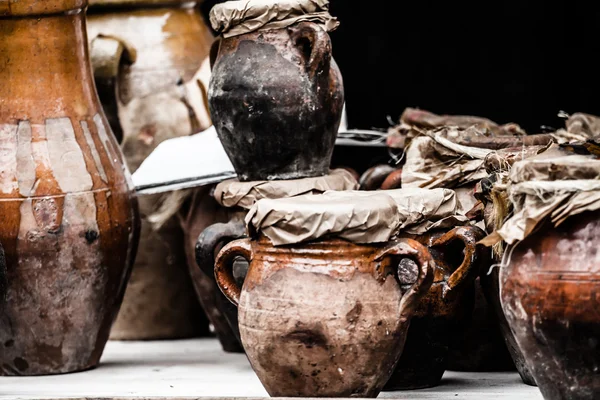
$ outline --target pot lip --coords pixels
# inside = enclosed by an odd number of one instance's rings
[[[136,8],[150,8],[179,6],[183,8],[195,8],[202,0],[89,0],[89,8],[93,11],[109,9]]]
[[[40,16],[47,16],[65,14],[78,14],[83,12],[88,5],[88,0],[47,0],[43,1],[23,0],[18,1],[12,0],[5,0],[0,7],[0,19],[5,18],[16,18]]]

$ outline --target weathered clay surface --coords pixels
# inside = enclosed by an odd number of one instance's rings
[[[545,399],[600,399],[600,346],[597,341],[600,336],[600,297],[599,293],[600,265],[598,258],[597,244],[600,239],[600,223],[596,213],[587,212],[570,218],[556,229],[544,225],[537,234],[530,236],[516,246],[508,266],[501,271],[501,296],[503,308],[516,340]]]
[[[417,309],[410,327],[405,348],[393,374],[386,386],[386,390],[416,389],[434,386],[439,383],[446,369],[448,352],[464,328],[464,324],[469,318],[473,308],[474,282],[483,266],[489,265],[489,252],[484,248],[475,244],[486,235],[477,227],[458,227],[444,234],[437,233],[418,238],[422,243],[431,246],[431,252],[434,259],[434,282]],[[404,289],[413,284],[416,274],[400,275],[400,282]],[[405,270],[411,270],[410,266],[405,266]],[[417,270],[413,265],[412,270]]]
[[[117,75],[109,77],[96,73],[96,81],[103,106],[114,130],[121,133],[123,151],[130,169],[134,172],[154,149],[165,140],[176,137],[192,135],[209,127],[210,123],[206,93],[209,75],[208,56],[213,38],[198,11],[192,7],[166,7],[162,7],[109,9],[94,10],[88,17],[88,31],[91,42],[98,37],[124,41],[129,52],[135,52],[135,62],[131,63],[124,57],[115,61],[119,66]],[[160,228],[155,228],[151,221],[159,212],[161,204],[176,201],[167,194],[141,197],[140,205],[142,228],[138,255],[119,315],[112,330],[111,338],[125,340],[181,338],[199,335],[203,332],[205,321],[187,269],[182,228],[175,217],[167,218]],[[120,0],[95,2],[91,5],[143,6],[152,3]]]
[[[215,256],[222,247],[233,240],[240,239],[246,236],[246,228],[243,219],[245,213],[243,209],[240,209],[239,213],[233,216],[231,220],[226,224],[220,223],[209,226],[201,233],[196,244],[196,261],[198,265],[207,277],[213,280],[215,287],[217,282],[214,279],[214,266]],[[227,321],[237,340],[240,341],[237,307],[223,296],[217,304],[222,314]],[[236,266],[242,264],[235,261],[233,268],[237,283],[241,286],[246,275],[248,263],[244,261],[245,267],[242,271],[236,271]]]
[[[315,242],[292,247],[273,247],[266,238],[257,241],[243,240],[230,243],[219,253],[215,268],[220,288],[234,301],[239,300],[239,319],[242,342],[251,363],[259,378],[271,396],[301,397],[376,397],[389,377],[402,350],[411,317],[421,298],[427,291],[433,277],[429,252],[415,241],[405,240],[399,245],[389,247],[373,246],[358,246],[342,240]],[[419,278],[413,288],[402,296],[391,255],[405,256],[416,259],[419,266]],[[250,268],[242,290],[232,281],[231,270],[227,273],[224,268],[236,255],[251,259]]]
[[[229,352],[243,352],[237,331],[229,323],[224,310],[232,306],[224,297],[215,283],[214,272],[210,276],[201,269],[196,262],[196,246],[199,235],[207,228],[216,223],[227,223],[231,217],[230,212],[218,204],[210,192],[212,187],[206,186],[194,190],[194,193],[189,200],[180,211],[180,217],[184,233],[187,264],[197,296],[208,318],[212,325],[224,351]]]
[[[501,331],[506,344],[507,349],[524,383],[532,386],[536,386],[535,380],[532,375],[526,363],[525,358],[518,346],[504,314],[500,299],[499,268],[494,268],[488,276],[487,271],[482,271],[481,278],[481,283],[486,299],[492,307],[496,314]]]
[[[293,179],[328,174],[335,140],[342,115],[344,97],[341,73],[331,55],[331,43],[327,32],[314,23],[304,22],[292,26],[286,29],[258,31],[221,40],[215,52],[214,65],[209,88],[209,101],[211,116],[221,140],[241,181],[284,179]]]
[[[84,13],[34,17],[0,19],[0,166],[0,214],[3,220],[0,229],[0,241],[5,248],[8,276],[7,303],[0,315],[0,373],[4,375],[34,375],[72,372],[91,368],[97,365],[108,337],[110,328],[119,308],[136,249],[138,232],[137,203],[132,195],[129,175],[119,148],[102,113],[94,88],[86,45]],[[45,4],[58,7],[58,1],[39,2],[22,0],[18,6]],[[65,7],[74,2],[64,1]]]

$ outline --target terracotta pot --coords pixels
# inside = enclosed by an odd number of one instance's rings
[[[489,275],[484,271],[482,271],[481,278],[481,282],[484,294],[487,300],[497,315],[499,325],[509,353],[523,382],[528,385],[536,386],[535,380],[531,372],[527,366],[525,358],[518,346],[514,336],[504,315],[500,299],[499,268],[494,268]]]
[[[600,299],[597,294],[600,287],[600,265],[596,256],[597,244],[600,239],[600,221],[597,213],[586,212],[569,218],[557,228],[545,226],[515,246],[508,264],[500,273],[502,307],[518,344],[525,357],[527,364],[545,399],[600,399],[600,347],[597,342],[600,335],[600,317],[598,313]]]
[[[87,49],[84,1],[40,1],[2,2],[0,26],[0,118],[0,213],[3,217],[0,239],[5,249],[8,274],[7,304],[0,316],[0,372],[4,375],[36,375],[62,373],[85,370],[97,365],[108,337],[111,325],[119,309],[136,250],[139,231],[137,205],[122,154],[108,126],[96,94]]]
[[[300,22],[285,29],[263,30],[223,39],[215,44],[213,55],[214,65],[209,88],[209,100],[211,116],[219,136],[240,180],[251,181],[300,178],[324,175],[328,173],[338,128],[341,121],[344,97],[341,73],[332,57],[330,36],[317,24],[310,22]]]
[[[193,195],[180,211],[179,215],[184,232],[185,249],[188,267],[197,296],[219,340],[224,351],[242,353],[243,349],[239,340],[238,330],[231,326],[226,316],[223,296],[215,283],[214,274],[207,274],[196,264],[196,248],[199,235],[207,228],[216,223],[226,223],[233,218],[229,210],[219,205],[211,194],[212,186],[205,186],[194,190]]]
[[[441,380],[446,368],[450,348],[454,345],[457,336],[462,334],[473,309],[474,282],[478,275],[481,267],[489,263],[489,251],[476,243],[486,235],[478,227],[459,227],[443,234],[439,233],[424,235],[417,239],[429,247],[435,263],[434,282],[416,311],[409,329],[405,349],[391,377],[386,386],[386,390],[397,390],[416,389],[436,386]],[[412,272],[400,276],[400,282],[405,289],[416,279],[416,267]]]
[[[209,76],[208,57],[213,37],[196,9],[181,6],[182,1],[171,1],[173,7],[140,8],[146,6],[166,3],[149,1],[93,1],[92,5],[134,6],[138,8],[113,8],[96,10],[88,16],[88,30],[91,41],[92,59],[101,100],[114,130],[121,133],[123,150],[130,169],[134,172],[152,151],[162,142],[171,138],[191,135],[208,128],[210,124],[206,94]],[[156,228],[151,220],[161,213],[160,207],[163,203],[176,202],[181,193],[147,196],[141,198],[142,230],[138,255],[125,296],[123,306],[111,333],[111,339],[128,340],[172,339],[198,336],[207,332],[208,328],[187,269],[182,227],[175,217],[161,215],[162,227]]]
[[[383,387],[402,351],[410,320],[422,297],[428,290],[433,277],[430,255],[426,247],[411,239],[404,239],[385,245],[358,245],[336,239],[275,248],[267,238],[262,237],[257,240],[244,239],[232,242],[223,248],[216,259],[215,272],[218,284],[225,295],[239,307],[239,324],[242,342],[254,370],[271,396],[298,397],[376,397]],[[417,262],[419,270],[417,282],[403,294],[397,280],[394,256],[409,257]],[[250,267],[242,289],[232,274],[232,262],[238,255],[250,261]]]
[[[241,210],[241,215],[236,215],[228,223],[217,223],[206,228],[199,236],[196,246],[196,261],[203,273],[212,283],[216,288],[216,283],[214,270],[215,256],[222,247],[232,241],[246,237],[246,227],[243,219],[245,212]],[[230,302],[225,296],[219,296],[216,305],[230,327],[235,336],[232,340],[236,340],[241,344],[238,322],[238,312],[237,307]],[[237,284],[241,286],[247,273],[248,263],[235,260],[233,267],[233,272]]]

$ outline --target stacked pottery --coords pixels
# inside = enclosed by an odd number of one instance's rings
[[[199,235],[196,247],[196,261],[206,276],[216,288],[216,283],[214,279],[214,256],[222,246],[233,240],[246,237],[246,232],[244,220],[247,212],[258,201],[262,199],[269,199],[288,198],[308,194],[319,194],[329,190],[338,191],[352,190],[357,189],[358,183],[351,173],[343,169],[334,170],[328,175],[320,177],[277,181],[241,182],[237,179],[223,182],[218,185],[214,192],[215,199],[227,212],[229,216],[228,222],[215,224],[208,227]],[[229,343],[236,340],[239,344],[239,333],[237,309],[229,302],[225,296],[221,295],[216,300],[218,309],[225,318],[234,334],[234,338],[224,339]],[[234,263],[234,272],[237,282],[241,285],[246,274],[248,265],[240,260]]]
[[[136,201],[121,151],[109,127],[96,94],[87,49],[85,14],[86,0],[62,0],[32,1],[0,2],[0,165],[0,213],[3,217],[0,239],[5,251],[8,282],[6,304],[0,314],[0,372],[5,375],[35,375],[64,373],[90,369],[97,365],[109,335],[110,328],[119,309],[136,250],[139,227]]]
[[[456,198],[453,192],[445,189],[429,190],[416,189],[370,193],[347,191],[274,200],[266,199],[257,201],[246,217],[250,238],[231,242],[222,249],[215,261],[216,279],[222,291],[238,308],[241,340],[252,366],[270,395],[292,397],[302,396],[329,397],[376,397],[387,382],[401,356],[407,336],[423,335],[429,327],[419,326],[415,332],[409,325],[412,317],[420,308],[425,320],[435,320],[437,315],[428,316],[426,310],[437,310],[430,303],[446,301],[435,297],[447,293],[448,299],[459,295],[460,287],[471,284],[477,262],[471,228],[463,227],[448,231],[448,227],[464,221],[456,212]],[[455,240],[468,240],[466,257],[460,264],[460,271],[449,280],[430,290],[434,278],[439,282],[445,278],[443,272],[456,254],[446,244]],[[240,286],[233,273],[233,262],[239,256],[250,262],[245,282]],[[410,377],[425,372],[412,370],[426,363],[412,358],[402,366]],[[420,346],[421,354],[427,353],[427,344],[414,341],[413,346]],[[425,244],[433,236],[437,237],[429,246]],[[435,360],[427,359],[435,368]]]
[[[168,139],[195,134],[211,126],[205,92],[210,74],[208,60],[212,36],[193,2],[166,0],[92,0],[88,18],[88,29],[92,61],[101,101],[113,128],[122,140],[121,145],[130,169],[134,172],[149,154],[162,142]],[[142,196],[139,201],[142,223],[140,246],[130,282],[125,295],[123,306],[111,333],[111,339],[131,340],[166,339],[196,336],[204,331],[202,313],[188,270],[183,230],[175,215],[186,194],[176,193]]]
[[[221,142],[233,165],[241,183],[259,185],[267,181],[283,181],[330,176],[330,165],[335,141],[342,116],[344,98],[341,74],[332,56],[331,41],[327,32],[337,27],[337,21],[328,13],[328,1],[292,0],[273,2],[251,0],[246,2],[232,1],[216,5],[211,11],[210,20],[214,29],[221,34],[211,50],[212,73],[209,86],[208,97],[211,117]],[[245,214],[232,207],[222,221],[230,224],[213,227],[200,237],[198,262],[207,273],[195,272],[210,295],[210,301],[217,305],[217,310],[210,310],[214,320],[221,319],[220,338],[224,348],[236,349],[238,332],[236,312],[224,298],[211,292],[216,288],[212,274],[214,248],[239,235],[244,230],[234,222]],[[191,211],[196,220],[190,230],[198,233],[197,226],[207,227],[205,218],[200,218],[196,210]],[[200,201],[194,208],[214,209],[214,205]],[[226,316],[231,329],[222,325],[222,318]],[[281,193],[270,197],[287,197],[290,193]],[[342,189],[354,188],[354,183]]]
[[[541,392],[546,399],[597,399],[600,395],[600,355],[598,341],[600,322],[597,311],[600,304],[598,298],[600,267],[597,258],[596,244],[600,237],[598,213],[600,202],[600,161],[591,156],[566,154],[558,149],[551,149],[539,155],[515,163],[510,173],[507,192],[514,209],[513,213],[494,234],[485,240],[489,244],[502,239],[508,244],[500,274],[501,297],[503,309],[516,341]]]

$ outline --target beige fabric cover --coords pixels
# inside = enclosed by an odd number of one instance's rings
[[[323,0],[241,0],[239,1],[230,1],[215,5],[210,12],[210,20],[212,27],[226,38],[260,30],[285,28],[299,22],[308,21],[319,24],[327,31],[334,31],[339,25],[338,20],[329,14],[329,0]]]
[[[216,186],[214,197],[219,204],[225,207],[240,207],[246,209],[250,209],[258,200],[265,199],[275,199],[298,196],[308,194],[319,194],[330,190],[335,191],[358,190],[358,183],[354,177],[349,171],[342,169],[332,170],[329,175],[319,177],[290,180],[276,181],[264,181],[244,182],[234,179],[222,182]]]
[[[341,192],[329,191],[320,195],[309,195],[275,200],[262,199],[253,206],[246,217],[249,232],[253,236],[260,232],[267,236],[276,246],[304,242],[329,237],[338,237],[357,243],[368,243],[385,242],[402,232],[412,234],[421,234],[433,229],[451,227],[468,223],[465,217],[457,215],[458,202],[454,191],[447,189],[426,190],[422,189],[397,189],[396,190],[369,192],[349,191]]]
[[[492,150],[460,145],[453,142],[446,137],[452,137],[452,132],[457,128],[445,128],[440,131],[430,131],[426,135],[413,139],[406,153],[406,163],[402,170],[402,187],[412,188],[417,187],[425,188],[456,187],[483,179],[488,175],[483,167],[486,156],[494,151]]]
[[[548,151],[531,158],[515,163],[510,173],[510,180],[507,190],[509,198],[514,207],[514,212],[495,233],[486,238],[483,243],[488,245],[493,244],[502,239],[509,244],[522,240],[531,234],[545,221],[549,219],[557,227],[570,216],[587,211],[600,210],[600,161],[591,156],[569,154],[553,145]]]

